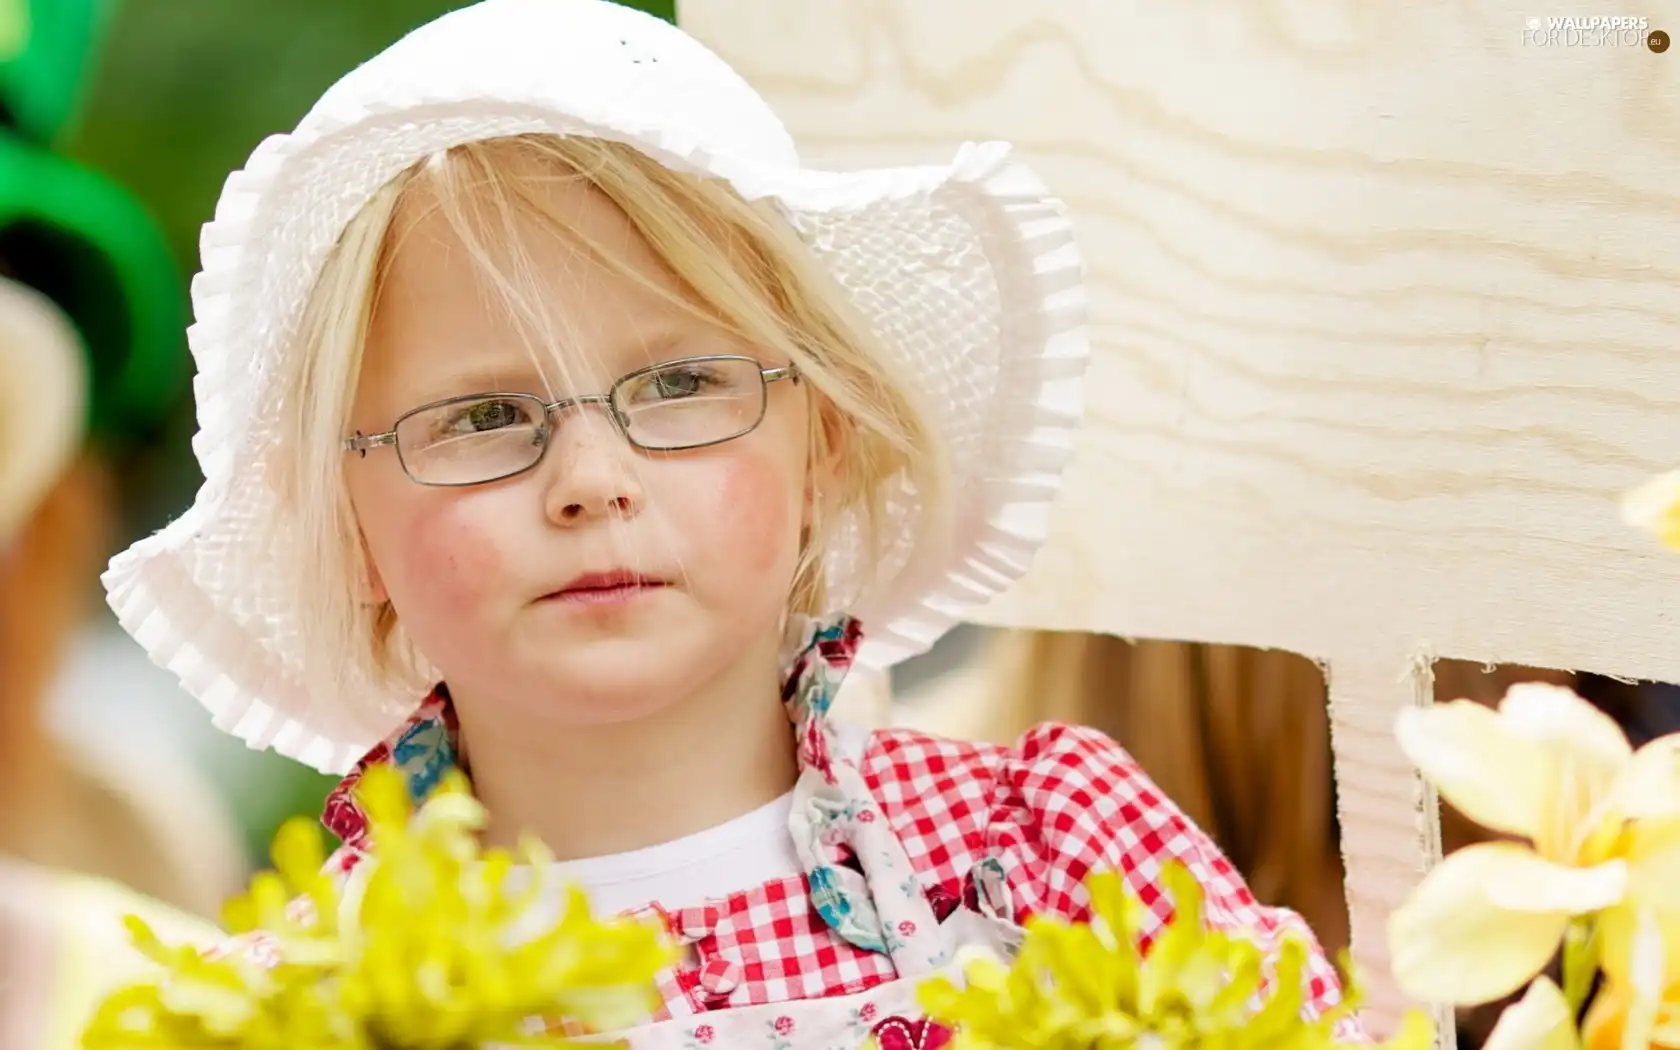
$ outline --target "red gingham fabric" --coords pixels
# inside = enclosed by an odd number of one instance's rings
[[[1249,928],[1265,948],[1273,948],[1287,929],[1314,946],[1307,973],[1308,1010],[1314,1016],[1340,1000],[1339,978],[1298,915],[1258,905],[1222,853],[1156,787],[1120,747],[1095,730],[1046,724],[1029,732],[1012,748],[951,741],[902,730],[876,732],[859,766],[931,898],[954,901],[973,897],[966,879],[977,862],[991,856],[1004,864],[1017,920],[1039,913],[1084,922],[1091,913],[1082,882],[1091,870],[1119,870],[1154,916],[1147,938],[1173,914],[1158,882],[1164,860],[1182,860],[1206,890],[1206,922],[1219,929]],[[888,957],[863,951],[836,937],[809,905],[805,880],[786,879],[731,896],[717,907],[717,927],[694,942],[700,967],[720,958],[740,964],[738,982],[722,995],[699,991],[688,1005],[695,1011],[858,992],[896,977]]]
[[[1082,883],[1093,870],[1116,870],[1149,909],[1152,921],[1142,936],[1147,944],[1174,913],[1159,881],[1164,861],[1181,861],[1203,887],[1205,925],[1218,930],[1245,930],[1273,958],[1286,932],[1302,938],[1311,948],[1305,974],[1306,1012],[1315,1017],[1341,1001],[1340,979],[1304,921],[1292,911],[1261,906],[1214,843],[1173,804],[1119,745],[1095,729],[1048,724],[1033,728],[1010,748],[945,740],[914,732],[893,730],[876,733],[862,765],[866,778],[920,876],[946,894],[973,896],[965,878],[978,860],[992,856],[1003,862],[1018,922],[1036,913],[1081,922],[1090,919],[1090,901]],[[1339,1026],[1344,1038],[1364,1039],[1356,1021]]]
[[[978,862],[990,858],[1002,864],[1017,922],[1037,913],[1083,922],[1091,915],[1083,881],[1092,870],[1119,870],[1152,914],[1147,941],[1173,914],[1158,880],[1165,860],[1182,861],[1205,888],[1205,921],[1216,929],[1246,928],[1272,955],[1286,930],[1301,936],[1313,949],[1306,974],[1307,1013],[1313,1017],[1340,1000],[1339,979],[1303,921],[1292,912],[1259,906],[1229,862],[1116,743],[1093,729],[1047,724],[1029,731],[1012,747],[945,740],[903,729],[874,732],[858,767],[941,917],[977,893],[968,878]],[[897,978],[889,957],[857,948],[835,934],[810,904],[806,878],[801,875],[738,892],[718,901],[660,901],[651,907],[689,955],[659,982],[666,1000],[658,1019],[735,1007],[856,993]],[[346,848],[331,863],[347,872],[360,854]],[[1364,1039],[1355,1021],[1341,1025],[1342,1037]]]

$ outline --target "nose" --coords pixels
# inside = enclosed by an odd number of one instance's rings
[[[638,477],[638,459],[628,441],[601,412],[575,405],[571,410],[561,410],[551,421],[550,441],[555,444],[548,451],[550,477],[545,497],[545,511],[551,522],[564,527],[575,527],[603,518],[622,520],[635,516],[643,505],[644,493]]]

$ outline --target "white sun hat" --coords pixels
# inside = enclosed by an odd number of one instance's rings
[[[75,326],[54,302],[32,288],[0,277],[0,549],[8,545],[79,450],[85,433],[88,376],[84,350]]]
[[[1048,512],[1081,419],[1080,387],[1088,356],[1082,262],[1065,209],[1003,144],[967,145],[950,165],[841,173],[802,168],[789,134],[762,98],[713,53],[671,24],[604,0],[483,0],[418,29],[331,87],[290,135],[271,137],[229,181],[201,240],[203,269],[192,284],[196,322],[189,331],[200,429],[193,443],[205,480],[193,506],[171,525],[114,558],[103,580],[120,623],[212,713],[217,727],[330,772],[342,772],[411,713],[419,699],[352,669],[321,667],[296,641],[304,610],[286,607],[280,575],[299,562],[264,463],[281,411],[272,386],[282,356],[296,352],[300,310],[335,240],[376,189],[428,155],[468,141],[535,132],[598,137],[628,144],[672,168],[721,178],[747,199],[772,199],[913,377],[953,465],[954,526],[941,542],[913,544],[916,495],[900,485],[889,503],[894,534],[904,536],[882,584],[864,588],[855,529],[824,565],[832,593],[855,598],[847,607],[866,625],[862,662],[880,668],[927,650],[965,611],[1003,591],[1023,574],[1048,530]]]

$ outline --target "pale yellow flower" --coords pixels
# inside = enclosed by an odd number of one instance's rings
[[[1625,521],[1654,535],[1665,545],[1680,550],[1680,470],[1655,477],[1626,494],[1622,501],[1622,513]]]
[[[1648,969],[1659,949],[1666,982],[1680,982],[1680,819],[1634,821],[1627,823],[1613,849],[1639,876],[1638,885],[1625,904],[1605,911],[1598,917],[1595,927],[1599,948],[1596,961],[1611,978],[1632,983],[1637,970],[1639,936],[1647,936],[1643,966]]]
[[[1583,1025],[1583,1044],[1587,1050],[1645,1050],[1649,1047],[1680,1048],[1680,913],[1663,913],[1649,906],[1624,910],[1635,914],[1624,946],[1607,949],[1604,961],[1604,981],[1595,995]]]
[[[1482,826],[1527,840],[1477,844],[1455,852],[1433,869],[1389,923],[1392,972],[1406,993],[1420,1000],[1468,1005],[1491,1001],[1517,990],[1545,966],[1560,945],[1572,920],[1645,901],[1675,900],[1680,842],[1659,830],[1680,819],[1680,736],[1658,739],[1635,753],[1615,721],[1567,689],[1530,682],[1512,687],[1497,712],[1466,700],[1403,711],[1396,730],[1400,746],[1445,800]]]
[[[1561,990],[1549,978],[1542,976],[1531,983],[1523,998],[1503,1011],[1481,1050],[1581,1050],[1581,1036],[1576,1027],[1571,1010]]]

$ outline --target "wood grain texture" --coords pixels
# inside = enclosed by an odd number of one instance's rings
[[[1091,268],[1094,361],[1088,427],[1050,542],[1026,582],[976,616],[980,622],[1289,648],[1329,667],[1358,960],[1380,968],[1384,919],[1435,855],[1418,785],[1389,739],[1394,712],[1414,700],[1414,662],[1421,654],[1680,680],[1680,564],[1617,520],[1618,493],[1680,458],[1680,51],[1524,39],[1529,16],[1637,14],[1680,34],[1680,0],[1649,0],[1633,12],[1591,3],[1563,11],[1511,0],[1409,4],[1107,0],[682,0],[680,19],[770,98],[813,163],[845,167],[946,159],[961,139],[1011,139],[1073,208]],[[1371,1020],[1384,1027],[1399,1001],[1375,968]]]

